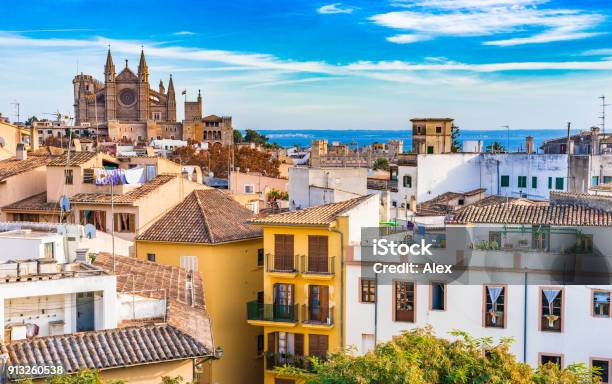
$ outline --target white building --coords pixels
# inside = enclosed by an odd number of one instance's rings
[[[367,194],[367,168],[328,168],[306,167],[291,167],[289,170],[289,181],[288,185],[289,203],[290,210],[301,209],[318,205],[343,201]]]
[[[515,339],[510,351],[520,360],[533,365],[548,361],[557,362],[563,366],[576,362],[590,363],[594,360],[612,370],[612,344],[603,341],[612,337],[610,300],[612,289],[609,279],[612,274],[612,254],[612,213],[575,205],[557,206],[516,206],[499,205],[486,207],[473,206],[467,207],[446,223],[446,228],[421,234],[417,229],[411,236],[417,243],[420,235],[436,239],[441,248],[435,248],[429,261],[452,264],[455,271],[454,275],[378,274],[372,273],[373,263],[366,239],[361,238],[361,245],[354,248],[354,261],[347,262],[346,277],[347,318],[345,343],[356,347],[359,354],[368,351],[377,343],[388,341],[405,330],[431,325],[438,336],[450,338],[453,330],[467,331],[472,337],[491,337],[495,343],[506,336]],[[569,285],[569,279],[576,264],[587,280],[576,280],[581,284]],[[536,271],[557,271],[577,256],[579,261],[563,274],[547,274]],[[600,280],[587,273],[608,271],[608,281]],[[427,260],[419,256],[409,256],[403,260],[423,264]]]

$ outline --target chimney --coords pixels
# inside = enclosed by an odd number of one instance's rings
[[[531,136],[527,136],[526,139],[526,153],[529,154],[534,153],[534,146],[533,137]]]
[[[76,138],[74,138],[73,141],[74,151],[76,152],[80,152],[82,151],[82,147],[80,141],[80,139]]]
[[[600,128],[598,127],[591,127],[591,136],[590,140],[591,154],[594,155],[599,155],[599,136]]]
[[[23,143],[19,143],[16,147],[16,156],[17,160],[26,160],[27,158],[27,152],[24,144]]]
[[[33,151],[37,150],[39,147],[39,143],[38,138],[37,131],[34,127],[34,124],[33,123],[30,129],[30,149]]]
[[[415,213],[417,212],[417,202],[415,197],[413,194],[410,199],[410,210]]]

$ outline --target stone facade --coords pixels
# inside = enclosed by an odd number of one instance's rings
[[[419,154],[435,154],[450,153],[452,146],[452,133],[453,119],[447,118],[417,118],[411,119],[412,125],[412,152]]]
[[[161,81],[158,90],[151,89],[149,81],[149,74],[144,52],[141,51],[137,74],[133,72],[125,60],[125,68],[117,75],[110,48],[104,69],[104,83],[90,75],[80,74],[73,79],[74,93],[75,124],[81,126],[88,126],[102,128],[102,132],[112,140],[134,141],[139,140],[143,141],[154,138],[182,138],[181,124],[176,121],[176,99],[172,77],[170,76],[167,91]]]

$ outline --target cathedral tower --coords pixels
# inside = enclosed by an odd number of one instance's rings
[[[172,76],[171,74],[168,85],[167,98],[167,120],[172,122],[176,121],[176,99],[174,87],[173,82]]]
[[[148,68],[144,54],[144,50],[141,50],[140,60],[138,68],[138,78],[139,82],[138,89],[138,106],[139,112],[138,116],[140,121],[146,121],[153,118],[149,114],[149,91]]]
[[[116,120],[116,99],[115,68],[112,57],[110,46],[108,50],[104,73],[105,77],[105,87],[104,91],[105,97],[105,115],[102,120]]]

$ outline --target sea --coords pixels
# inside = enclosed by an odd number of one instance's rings
[[[360,147],[376,143],[385,143],[391,139],[404,139],[404,149],[411,149],[411,130],[289,130],[285,131],[273,130],[258,130],[258,132],[268,137],[270,143],[276,143],[283,147],[291,147],[297,145],[304,148],[311,145],[312,140],[327,139],[329,143],[336,142],[344,143],[356,147]],[[460,130],[460,141],[483,140],[485,147],[496,141],[501,143],[505,148],[511,151],[525,150],[525,136],[533,136],[535,147],[539,149],[544,140],[567,136],[567,130],[561,129],[541,129],[533,130]],[[571,134],[578,133],[575,129]]]

